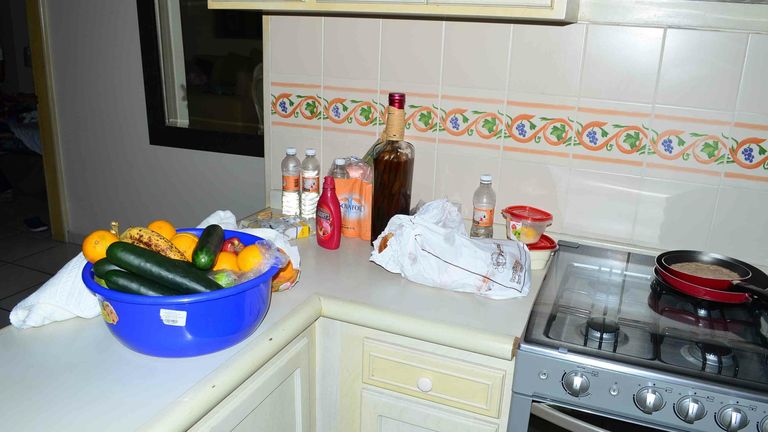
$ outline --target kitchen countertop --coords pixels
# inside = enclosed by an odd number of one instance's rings
[[[302,256],[302,274],[299,283],[288,291],[273,294],[269,312],[256,332],[243,342],[223,351],[193,358],[167,359],[142,355],[123,347],[110,333],[100,317],[88,320],[78,318],[33,329],[19,330],[10,326],[0,330],[0,381],[4,384],[0,396],[0,415],[7,430],[167,430],[185,429],[227,395],[321,316],[508,360],[512,358],[544,276],[545,270],[533,271],[531,291],[526,297],[508,300],[493,300],[466,293],[459,293],[412,283],[368,261],[371,247],[364,241],[343,239],[341,248],[333,252],[319,248],[313,238],[296,241]]]

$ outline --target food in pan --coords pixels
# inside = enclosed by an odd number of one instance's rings
[[[678,271],[691,275],[705,278],[716,279],[721,279],[732,280],[740,278],[739,274],[719,265],[709,264],[697,262],[683,262],[671,265],[670,267]]]

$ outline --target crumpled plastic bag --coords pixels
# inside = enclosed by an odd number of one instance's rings
[[[469,292],[494,299],[508,299],[527,295],[530,288],[530,253],[524,244],[516,240],[472,239],[468,237],[458,206],[445,199],[440,199],[424,204],[414,216],[398,215],[391,218],[385,230],[374,242],[374,248],[370,260],[380,265],[390,272],[399,273],[408,280],[422,284],[456,291]]]

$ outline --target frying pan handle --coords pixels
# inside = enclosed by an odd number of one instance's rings
[[[739,288],[745,292],[754,296],[764,301],[768,301],[768,290],[759,287],[742,281],[732,281],[733,285]]]

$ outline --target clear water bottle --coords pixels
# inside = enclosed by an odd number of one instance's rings
[[[305,157],[301,164],[301,182],[302,186],[301,197],[301,216],[307,219],[315,217],[316,209],[319,197],[319,185],[320,162],[316,157],[316,153],[315,149],[310,148],[305,150]]]
[[[282,178],[282,214],[292,216],[299,215],[300,211],[300,170],[301,164],[299,160],[296,156],[296,148],[289,146],[286,150],[286,155],[281,162]]]
[[[472,226],[470,232],[470,237],[477,238],[493,238],[493,221],[495,210],[496,195],[492,187],[492,175],[480,175],[480,183],[473,196],[473,217]]]
[[[349,177],[348,173],[346,169],[346,160],[342,158],[339,158],[334,160],[334,165],[331,172],[331,176],[335,178],[348,179]]]

